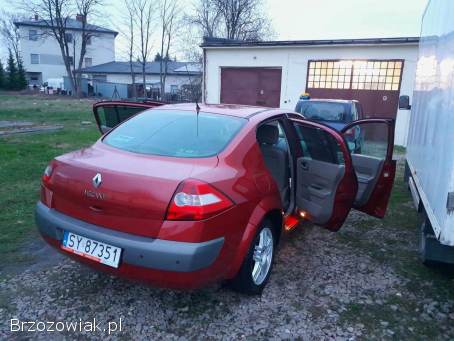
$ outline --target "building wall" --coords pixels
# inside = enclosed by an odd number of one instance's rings
[[[219,103],[221,88],[221,67],[282,67],[281,95],[280,107],[292,110],[294,109],[300,95],[305,91],[308,61],[318,59],[405,59],[400,94],[412,97],[418,50],[418,46],[414,44],[409,45],[381,45],[359,46],[316,46],[294,47],[247,47],[205,48],[204,100],[208,103]],[[396,135],[395,144],[406,146],[410,111],[400,109],[397,114],[396,125]]]
[[[60,48],[55,38],[41,28],[28,26],[20,26],[19,30],[20,34],[20,47],[25,69],[28,72],[33,72],[42,73],[42,81],[45,82],[50,78],[61,78],[66,75],[66,71],[61,53]],[[97,33],[91,39],[91,45],[87,45],[87,52],[84,58],[92,58],[92,65],[106,63],[115,60],[115,35],[111,33]],[[81,32],[79,31],[68,30],[68,33],[73,33],[73,42],[75,42],[75,48],[76,54],[74,60],[77,68],[79,59]],[[29,30],[38,30],[38,36],[37,41],[29,40]],[[40,59],[39,64],[31,64],[31,54],[40,54]],[[74,45],[70,44],[70,53],[73,58]]]

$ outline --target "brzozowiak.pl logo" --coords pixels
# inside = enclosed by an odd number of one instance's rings
[[[106,333],[110,335],[117,332],[121,332],[124,326],[122,318],[117,321],[111,321],[103,323],[93,318],[92,320],[84,321],[80,318],[79,321],[24,321],[14,318],[10,320],[10,332],[67,332],[82,333],[80,332],[89,333]]]

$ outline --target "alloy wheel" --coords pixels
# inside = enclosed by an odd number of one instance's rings
[[[261,230],[259,234],[259,239],[255,246],[253,257],[254,263],[252,271],[252,276],[253,282],[257,285],[261,285],[266,278],[270,270],[272,262],[274,245],[273,234],[270,228],[266,227]]]

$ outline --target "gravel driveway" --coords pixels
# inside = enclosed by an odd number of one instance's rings
[[[178,292],[147,287],[95,272],[65,258],[55,264],[44,267],[33,267],[23,272],[3,276],[0,285],[0,337],[51,339],[98,338],[102,336],[114,339],[144,338],[177,339],[228,339],[237,338],[260,339],[267,338],[312,340],[319,339],[454,339],[454,276],[447,271],[426,269],[417,259],[417,235],[412,217],[414,213],[406,196],[391,205],[389,216],[384,222],[353,211],[339,233],[332,233],[310,225],[297,227],[281,244],[271,279],[261,297],[248,297],[235,293],[220,285],[193,292]],[[88,321],[94,318],[104,327],[110,321],[122,321],[122,331],[113,332],[110,336],[102,331],[80,333],[38,332],[10,332],[10,322],[12,318],[28,321]],[[47,256],[54,258],[55,252],[49,249]]]

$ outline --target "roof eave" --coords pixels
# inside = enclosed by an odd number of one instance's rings
[[[85,29],[85,31],[90,32],[112,34],[116,37],[119,33],[119,32],[112,30],[106,29],[100,28],[102,29]],[[14,22],[13,24],[17,27],[21,26],[36,27],[46,28],[50,28],[50,26],[46,25],[30,23],[18,22]],[[75,28],[67,27],[68,30],[80,31],[84,30],[80,28]]]
[[[340,46],[356,46],[397,45],[417,45],[419,42],[419,37],[399,37],[397,38],[381,38],[359,39],[320,40],[311,40],[289,41],[234,41],[206,42],[200,45],[200,47],[205,49],[216,48],[266,48],[291,47],[313,47]]]
[[[127,72],[113,71],[98,71],[86,70],[80,69],[82,70],[78,70],[74,71],[77,73],[90,74],[108,74],[125,75],[129,75],[132,73],[125,71]],[[201,76],[203,72],[196,73],[192,72],[186,73],[171,73],[167,72],[167,75],[178,76]],[[149,75],[159,75],[161,74],[157,72],[153,72],[149,73],[149,72],[144,74]],[[142,73],[140,72],[136,72],[133,74],[138,75],[142,75]]]

